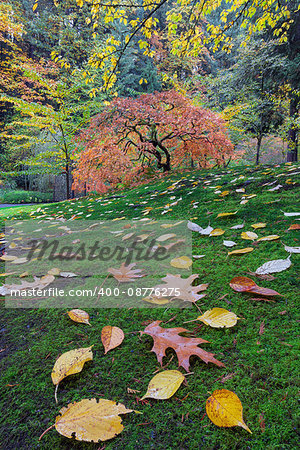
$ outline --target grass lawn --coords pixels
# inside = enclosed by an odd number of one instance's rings
[[[118,193],[122,197],[110,198],[112,194],[63,202],[56,204],[0,210],[0,222],[3,226],[6,220],[50,217],[72,219],[154,218],[162,220],[188,219],[204,228],[209,225],[226,230],[222,236],[209,237],[193,233],[193,255],[206,255],[193,261],[193,273],[199,274],[199,283],[209,283],[206,296],[198,302],[202,313],[213,307],[223,307],[243,318],[231,329],[213,329],[199,322],[183,323],[199,316],[198,308],[178,309],[167,306],[162,309],[87,309],[92,327],[70,321],[64,309],[5,309],[3,300],[0,327],[1,387],[0,447],[6,450],[25,449],[162,449],[294,449],[298,447],[299,427],[297,420],[297,401],[299,365],[297,361],[297,330],[299,323],[299,255],[291,254],[292,267],[275,275],[275,279],[271,281],[251,277],[261,286],[276,290],[283,295],[272,302],[256,301],[246,294],[234,292],[228,284],[234,276],[247,276],[268,260],[285,259],[289,256],[282,244],[293,247],[299,246],[299,231],[287,231],[291,224],[299,224],[299,217],[284,216],[284,212],[299,212],[299,165],[282,165],[277,167],[243,168],[208,171],[197,171],[168,176],[161,181]],[[191,375],[170,400],[139,400],[145,393],[150,380],[159,366],[155,354],[150,351],[153,344],[151,337],[137,333],[153,320],[161,320],[164,327],[185,327],[210,343],[201,345],[226,366],[205,365],[199,358],[191,358]],[[114,400],[143,413],[123,415],[124,430],[120,435],[102,444],[84,443],[63,437],[54,428],[38,441],[43,431],[53,424],[60,409],[72,402],[94,397]],[[205,412],[206,400],[215,389],[227,389],[235,392],[242,402],[244,419],[253,435],[239,427],[219,428],[210,421]],[[67,377],[60,384],[58,392],[58,406],[55,402],[51,372],[57,357],[68,350],[93,345],[94,360],[85,364],[81,373]],[[114,325],[123,328],[125,338],[122,345],[105,355],[100,337],[104,325]],[[255,231],[259,237],[278,234],[281,239],[254,243],[239,237],[243,231]],[[178,369],[177,356],[169,349],[164,360],[167,369]],[[228,251],[251,246],[255,248],[251,253],[239,256],[228,256]],[[223,239],[236,241],[237,247],[225,248]],[[255,230],[250,226],[259,222],[265,222],[267,227]],[[217,214],[238,211],[235,215],[217,219]],[[231,229],[235,225],[244,223],[244,229]],[[241,204],[242,196],[251,196],[246,203]],[[128,388],[140,392],[128,393]],[[147,206],[153,208],[145,215]]]

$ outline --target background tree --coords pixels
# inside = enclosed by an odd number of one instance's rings
[[[93,180],[97,179],[97,171],[104,163],[106,170],[110,165],[112,173],[116,172],[121,178],[121,170],[114,166],[116,152],[127,156],[122,158],[128,168],[130,159],[136,163],[133,167],[154,167],[165,172],[169,171],[173,162],[175,166],[182,167],[190,162],[191,158],[202,167],[212,162],[220,165],[225,163],[232,153],[232,145],[228,139],[225,121],[217,114],[194,105],[191,100],[174,91],[142,95],[136,99],[124,98],[117,98],[100,114],[93,118],[90,126],[80,137],[80,141],[86,146],[80,155],[76,173],[77,183],[85,181],[87,163],[90,175],[94,167]],[[103,170],[98,170],[98,176],[102,184],[105,181]]]

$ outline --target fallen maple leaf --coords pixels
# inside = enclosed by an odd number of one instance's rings
[[[223,363],[214,358],[214,354],[207,352],[197,346],[200,344],[210,342],[200,338],[189,338],[178,335],[180,333],[187,332],[189,331],[181,327],[165,329],[160,326],[161,321],[154,321],[145,328],[144,331],[140,331],[141,335],[146,334],[151,336],[154,340],[154,344],[151,351],[155,353],[160,364],[162,365],[163,358],[167,349],[171,348],[176,352],[178,359],[178,364],[188,372],[190,364],[189,362],[190,356],[195,355],[201,358],[206,363],[212,362],[213,363],[220,367],[225,365]]]
[[[136,264],[137,263],[132,263],[127,266],[125,266],[125,262],[124,264],[123,262],[119,269],[111,268],[108,269],[108,272],[112,274],[114,278],[118,280],[120,282],[128,282],[133,281],[137,278],[141,278],[141,277],[145,276],[140,269],[132,269]]]
[[[55,280],[55,277],[51,275],[47,275],[41,278],[35,277],[33,282],[25,281],[24,279],[20,285],[16,284],[10,285],[4,284],[4,285],[0,287],[0,295],[4,296],[5,295],[12,295],[13,290],[14,291],[29,290],[36,288],[37,289],[43,289],[50,284]]]

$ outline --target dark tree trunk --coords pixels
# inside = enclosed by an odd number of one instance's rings
[[[260,152],[261,144],[263,136],[264,135],[260,134],[259,135],[257,139],[256,156],[256,165],[260,164],[259,163]]]
[[[66,195],[67,199],[69,199],[71,198],[70,185],[70,167],[68,162],[66,165]]]
[[[288,141],[287,158],[287,162],[293,162],[298,161],[297,142],[298,130],[296,125],[292,124],[289,129],[288,132]],[[290,101],[290,117],[292,121],[296,118],[299,100],[297,96],[293,95]]]

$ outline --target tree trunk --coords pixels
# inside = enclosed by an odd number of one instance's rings
[[[297,139],[298,131],[297,127],[293,122],[288,131],[288,141],[287,158],[287,162],[293,162],[298,161],[297,143]],[[293,95],[290,101],[290,117],[292,121],[296,119],[297,111],[299,100],[296,95]]]
[[[259,134],[259,136],[257,138],[256,156],[256,165],[260,164],[259,163],[260,151],[262,139],[263,135],[261,134]]]
[[[70,167],[68,162],[66,165],[66,195],[67,199],[69,199],[71,198],[70,191]]]

